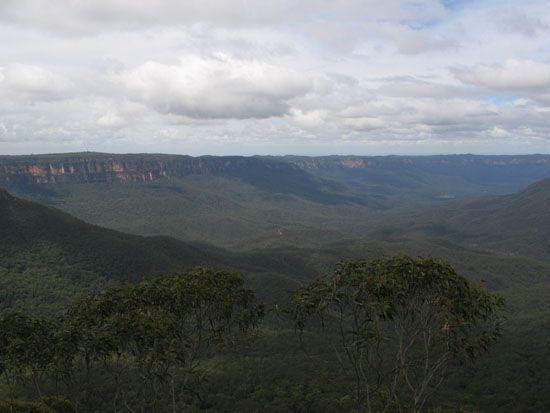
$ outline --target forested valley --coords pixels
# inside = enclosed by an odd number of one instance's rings
[[[120,158],[112,155],[82,154],[42,158],[8,157],[0,160],[0,177],[7,190],[0,190],[0,412],[172,412],[176,411],[357,412],[431,411],[436,412],[548,411],[550,316],[550,240],[543,228],[550,218],[546,207],[550,194],[545,163],[539,158],[515,160],[484,158],[415,159],[417,166],[397,170],[400,159],[362,160],[370,167],[349,169],[346,159],[270,158],[209,159],[193,164],[158,156]],[[121,162],[123,172],[104,172],[110,162]]]

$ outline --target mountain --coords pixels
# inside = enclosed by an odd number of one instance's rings
[[[369,193],[374,196],[387,197],[396,201],[409,204],[414,200],[421,201],[452,199],[467,196],[478,196],[484,194],[502,194],[516,191],[543,178],[550,178],[550,155],[500,156],[468,155],[442,155],[438,156],[344,156],[308,157],[286,156],[285,160],[300,167],[316,176],[344,183],[359,193]]]
[[[97,153],[45,155],[23,157],[15,156],[0,156],[0,183],[7,185],[20,185],[70,183],[152,182],[167,178],[178,178],[190,176],[221,176],[238,179],[263,191],[294,195],[322,203],[337,203],[349,201],[361,202],[359,198],[354,199],[338,192],[345,190],[344,186],[312,176],[294,164],[275,160],[252,157],[233,156],[219,157],[207,156],[195,158],[188,156],[144,154],[116,155]]]
[[[390,225],[381,226],[375,234],[396,237],[421,238],[439,238],[480,250],[511,256],[529,256],[550,261],[550,235],[547,230],[550,226],[550,178],[531,185],[515,194],[484,198],[472,201],[446,205],[442,207],[419,211],[394,219]]]
[[[550,177],[550,155],[466,155],[402,156],[335,156],[313,157],[288,156],[281,158],[303,169],[321,175],[337,176],[337,173],[347,173],[348,177],[361,176],[381,179],[391,183],[393,179],[399,180],[399,175],[405,184],[407,177],[417,178],[430,176],[453,177],[461,178],[466,182],[478,185],[502,185],[506,187],[521,187],[545,177]]]
[[[32,312],[58,313],[74,296],[82,292],[96,290],[116,282],[133,280],[202,264],[245,272],[249,285],[257,289],[261,297],[269,302],[277,301],[298,284],[328,271],[342,258],[360,258],[385,255],[435,255],[449,260],[464,275],[477,280],[484,280],[491,289],[500,289],[515,286],[527,286],[548,280],[550,265],[540,261],[518,257],[505,257],[485,251],[462,247],[448,241],[411,239],[391,240],[336,240],[328,233],[319,239],[318,245],[307,247],[286,244],[267,248],[258,245],[246,251],[233,252],[202,243],[189,243],[165,236],[146,237],[131,235],[89,224],[57,209],[13,196],[0,189],[0,281],[1,301],[4,308],[23,308]],[[98,200],[109,197],[98,196]]]
[[[199,265],[219,267],[245,272],[250,286],[263,285],[269,298],[273,299],[296,284],[297,280],[314,276],[315,270],[307,266],[300,257],[275,252],[271,254],[263,251],[244,253],[234,253],[207,245],[186,243],[166,236],[146,237],[130,235],[88,224],[59,210],[13,196],[0,188],[0,302],[3,308],[20,308],[33,312],[57,313],[78,293],[100,289],[110,284],[122,281],[130,281],[149,276],[167,274],[174,271]]]
[[[548,375],[550,310],[547,297],[550,290],[549,239],[545,231],[549,224],[550,179],[535,182],[548,174],[546,156],[512,157],[383,157],[269,158],[215,157],[191,158],[156,155],[81,154],[29,157],[0,157],[0,179],[16,196],[0,189],[0,311],[13,308],[54,317],[79,293],[100,290],[106,286],[202,264],[242,271],[250,285],[267,304],[281,303],[296,286],[328,272],[341,258],[366,258],[406,254],[445,258],[462,274],[507,297],[508,315],[503,337],[490,354],[483,357],[475,369],[469,362],[451,369],[448,383],[442,387],[438,406],[466,406],[473,411],[548,411]],[[307,358],[294,350],[290,343],[291,332],[267,322],[263,344],[244,356],[215,361],[220,380],[212,382],[212,395],[219,391],[224,400],[238,388],[259,388],[244,359],[256,360],[267,402],[293,394],[299,400],[320,394],[310,382],[313,376],[333,387],[324,370],[305,370]],[[265,407],[265,403],[250,404],[250,398],[239,396],[244,410]],[[131,235],[84,222],[81,218],[99,224],[142,235]],[[511,194],[501,195],[530,183],[528,187]],[[232,383],[227,389],[217,383]],[[509,175],[500,180],[497,172]]]
[[[121,154],[85,153],[20,156],[0,156],[0,183],[8,185],[59,183],[126,182],[151,182],[166,178],[179,178],[193,175],[229,177],[239,179],[261,190],[295,195],[320,202],[360,201],[356,198],[347,198],[341,193],[351,188],[360,193],[381,196],[394,194],[405,190],[409,196],[414,191],[427,191],[432,186],[434,197],[456,196],[473,193],[488,192],[511,192],[540,179],[550,177],[550,155],[498,156],[462,155],[426,156],[343,156],[308,157],[293,156],[277,157],[209,156],[195,157],[179,155],[147,154]],[[451,193],[438,193],[448,188]],[[345,198],[339,200],[337,194]]]
[[[550,155],[512,156],[483,156],[465,155],[404,157],[400,156],[372,157],[331,156],[327,157],[222,157],[210,156],[198,157],[152,154],[119,155],[95,153],[22,156],[0,156],[0,182],[15,194],[54,206],[91,223],[129,233],[147,236],[168,235],[184,241],[206,242],[220,247],[238,249],[292,245],[319,245],[343,239],[363,237],[382,222],[390,222],[400,210],[406,213],[428,206],[443,206],[458,200],[470,199],[484,195],[509,193],[545,177],[550,177]]]
[[[180,267],[196,265],[213,260],[213,256],[191,245],[161,237],[154,239],[132,236],[90,225],[58,210],[14,197],[0,189],[0,281],[2,288],[2,306],[49,312],[55,312],[77,293],[101,288],[110,283],[122,280],[130,280],[171,271]]]
[[[49,208],[36,203],[17,198],[0,189],[0,247],[5,254],[23,251],[31,252],[47,247],[55,250],[74,261],[82,269],[93,270],[108,278],[133,279],[146,275],[167,271],[179,265],[195,265],[212,257],[190,244],[178,242],[179,253],[177,257],[170,254],[164,246],[167,241],[162,237],[151,239],[125,234],[91,225],[53,208]]]

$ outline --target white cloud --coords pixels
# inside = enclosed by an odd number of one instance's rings
[[[503,33],[515,33],[531,37],[535,36],[540,33],[550,29],[550,25],[542,20],[536,15],[528,15],[524,10],[518,9],[506,9],[508,10],[503,10],[497,13],[497,26]]]
[[[191,118],[204,118],[208,119],[231,118],[241,119],[280,116],[288,113],[289,107],[288,101],[294,98],[305,94],[313,88],[313,83],[305,76],[293,70],[258,60],[241,59],[222,54],[210,56],[197,56],[191,55],[180,57],[177,64],[168,65],[150,61],[130,70],[112,74],[111,79],[115,84],[121,86],[126,94],[137,101],[150,106],[160,113],[178,115]]]
[[[530,60],[524,60],[510,59],[503,64],[481,65],[465,68],[459,68],[454,70],[455,75],[463,82],[496,90],[519,90],[543,88],[550,88],[550,64],[541,63]]]
[[[495,125],[489,132],[490,135],[496,138],[507,138],[511,136],[511,133],[507,130],[502,128]]]
[[[60,75],[41,67],[31,65],[10,63],[4,66],[0,66],[0,91],[3,95],[11,98],[30,102],[41,101],[51,101],[67,99],[72,95],[73,89],[72,83]]]
[[[550,153],[550,47],[547,40],[550,11],[545,0],[525,0],[510,10],[495,0],[463,3],[461,7],[445,7],[440,0],[307,0],[303,1],[227,0],[1,0],[0,11],[0,152],[26,152],[94,149],[99,150],[209,153],[290,153],[355,152],[365,148],[412,148],[404,144],[476,153],[476,148],[493,148],[497,153],[520,143]]]
[[[502,64],[484,65],[480,65],[467,68],[459,68],[454,70],[456,77],[465,83],[489,90],[495,93],[502,93],[512,95],[518,98],[527,98],[535,100],[544,105],[550,105],[550,64],[543,63],[530,60],[521,60],[511,59]]]
[[[308,0],[300,2],[289,0],[268,1],[262,0],[122,0],[1,0],[0,5],[0,19],[9,23],[61,33],[83,34],[97,32],[108,29],[121,30],[133,30],[155,26],[205,23],[223,27],[262,26],[290,22],[299,22],[306,18],[323,18],[330,15],[337,19],[380,19],[397,21],[408,20],[428,20],[442,16],[447,12],[438,0],[342,0],[335,1],[317,0]]]

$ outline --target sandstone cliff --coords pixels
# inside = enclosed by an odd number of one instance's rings
[[[259,169],[298,170],[297,166],[286,163],[251,157],[200,157],[161,155],[132,155],[79,154],[75,155],[27,156],[0,157],[0,183],[35,183],[39,184],[69,182],[83,183],[98,182],[149,182],[164,177],[179,177],[189,175],[238,175],[247,171],[252,173]]]

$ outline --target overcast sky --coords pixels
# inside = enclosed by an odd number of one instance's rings
[[[496,1],[470,0],[15,0],[0,0],[0,154],[13,154],[93,150],[109,152],[160,152],[198,154],[361,154],[508,153],[550,153],[550,7],[548,0]]]

